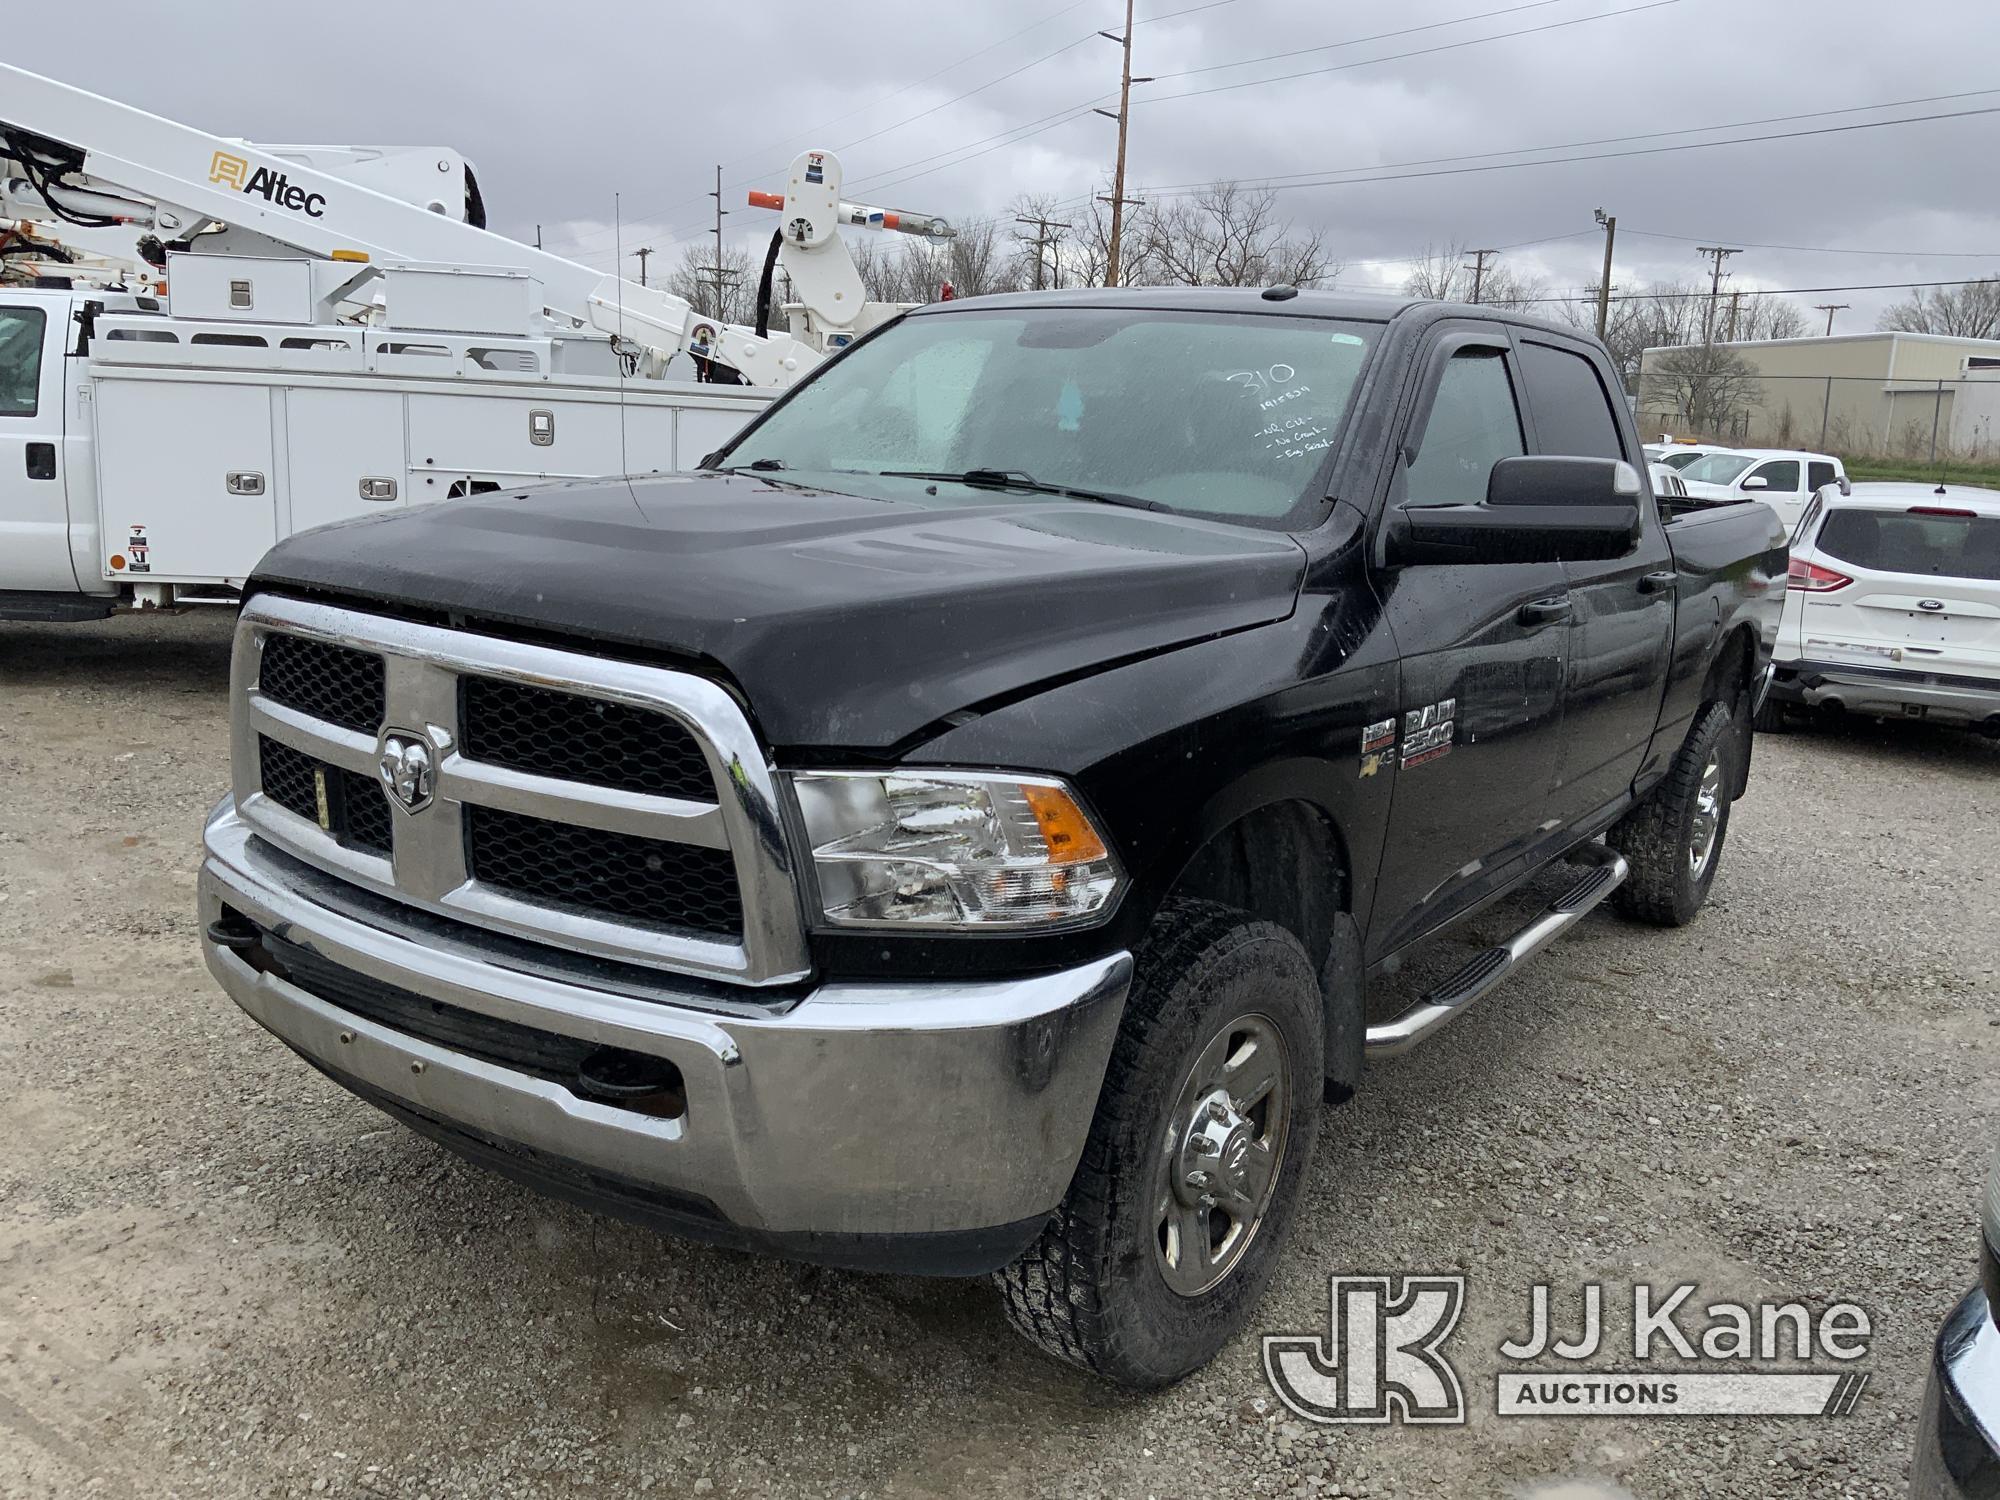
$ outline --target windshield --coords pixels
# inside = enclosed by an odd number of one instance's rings
[[[1705,456],[1696,451],[1683,450],[1681,451],[1667,451],[1659,461],[1670,467],[1682,472]]]
[[[807,482],[832,473],[840,490],[894,498],[924,491],[924,479],[982,470],[1190,514],[1278,521],[1312,500],[1312,480],[1334,441],[1381,325],[1282,315],[1233,315],[1130,308],[1040,307],[914,315],[854,348],[784,402],[720,460],[721,467],[780,467]],[[1017,494],[990,478],[982,488],[933,484],[947,499],[993,503]]]
[[[1704,456],[1686,465],[1681,471],[1686,482],[1720,485],[1730,484],[1749,467],[1753,460],[1745,456],[1723,453],[1712,453]]]

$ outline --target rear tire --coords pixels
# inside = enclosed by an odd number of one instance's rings
[[[1035,1246],[996,1276],[1012,1326],[1047,1353],[1130,1389],[1170,1385],[1205,1364],[1244,1326],[1275,1269],[1312,1155],[1323,1089],[1323,1003],[1311,961],[1296,936],[1218,902],[1183,900],[1164,907],[1143,946],[1096,1114],[1071,1188]]]
[[[1663,926],[1683,926],[1692,920],[1706,900],[1722,855],[1735,783],[1736,722],[1727,704],[1712,704],[1702,711],[1671,763],[1666,776],[1642,803],[1606,833],[1606,842],[1626,857],[1631,871],[1613,898],[1620,910],[1640,920]]]

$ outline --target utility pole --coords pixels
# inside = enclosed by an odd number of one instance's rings
[[[542,226],[538,223],[535,228],[535,247],[539,250],[543,248],[542,243]]]
[[[1837,311],[1849,309],[1850,304],[1816,304],[1814,310],[1823,311],[1827,314],[1825,335],[1830,338],[1833,331],[1834,315]]]
[[[1738,327],[1738,321],[1742,294],[1741,289],[1732,291],[1727,331],[1727,336],[1725,342],[1735,343]]]
[[[727,212],[722,206],[722,165],[717,163],[715,170],[716,188],[707,195],[715,199],[714,234],[715,253],[713,266],[707,268],[714,292],[713,317],[720,321],[724,318],[724,299],[725,281],[731,279],[724,263],[722,219]]]
[[[642,288],[648,286],[647,275],[647,262],[650,255],[654,253],[651,247],[642,246],[632,252],[639,261],[639,278]]]
[[[1595,210],[1596,222],[1605,229],[1605,242],[1603,271],[1598,288],[1597,335],[1601,342],[1607,338],[1609,301],[1611,285],[1613,254],[1617,221],[1616,216],[1607,216],[1601,207]]]
[[[1099,108],[1093,111],[1116,121],[1118,129],[1113,188],[1110,196],[1111,214],[1104,285],[1108,287],[1118,286],[1121,266],[1123,211],[1128,204],[1138,206],[1144,200],[1128,199],[1125,194],[1130,92],[1132,84],[1153,81],[1150,77],[1134,78],[1131,70],[1134,0],[1125,0],[1125,23],[1122,35],[1102,30],[1098,34],[1120,45],[1122,54],[1119,108],[1116,113]]]
[[[1473,270],[1474,277],[1471,299],[1472,304],[1479,304],[1481,300],[1486,263],[1489,256],[1497,256],[1498,251],[1491,249],[1479,249],[1466,252],[1476,257],[1472,266],[1461,266],[1461,269]]]
[[[1036,256],[1034,289],[1038,291],[1044,289],[1044,253],[1047,246],[1060,243],[1060,238],[1050,236],[1050,229],[1071,229],[1074,225],[1065,221],[1053,221],[1038,215],[1016,216],[1015,223],[1035,226],[1037,233],[1033,241]],[[1016,235],[1023,243],[1028,242],[1026,235]]]
[[[1713,345],[1715,325],[1719,299],[1719,286],[1725,259],[1741,251],[1735,248],[1716,246],[1698,246],[1698,253],[1705,257],[1712,258],[1713,264],[1711,283],[1711,291],[1704,333],[1704,343]]]

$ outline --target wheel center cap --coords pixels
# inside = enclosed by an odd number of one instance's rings
[[[1234,1108],[1226,1092],[1219,1090],[1198,1102],[1182,1139],[1175,1185],[1177,1194],[1189,1205],[1242,1200],[1247,1196],[1247,1161],[1255,1139],[1253,1123]]]

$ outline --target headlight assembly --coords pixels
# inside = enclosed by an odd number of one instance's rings
[[[1086,923],[1108,909],[1124,881],[1116,858],[1071,791],[1059,780],[995,773],[914,770],[886,772],[815,771],[794,773],[791,778],[808,836],[826,921],[841,926],[995,930],[1040,930]]]

